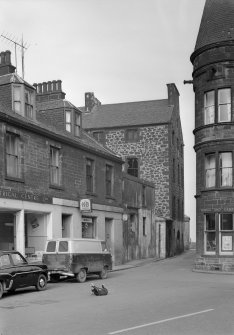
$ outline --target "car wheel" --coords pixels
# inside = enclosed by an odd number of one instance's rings
[[[86,281],[87,275],[86,271],[85,269],[82,269],[76,274],[76,278],[77,282],[82,283]]]
[[[1,282],[0,283],[0,300],[2,298],[3,292],[3,286]]]
[[[106,279],[108,274],[107,267],[104,267],[100,273],[99,272],[99,277],[102,279]]]
[[[38,277],[36,287],[37,290],[40,291],[45,290],[47,285],[47,279],[45,275],[44,274],[40,274]]]

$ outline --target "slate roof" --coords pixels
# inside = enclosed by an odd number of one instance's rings
[[[31,85],[21,78],[18,74],[14,73],[10,73],[5,75],[0,76],[0,85],[8,84],[12,83],[21,84],[25,84],[31,88],[35,90],[35,87]]]
[[[78,109],[77,107],[72,104],[72,103],[67,100],[63,99],[59,99],[57,100],[53,100],[42,102],[37,102],[37,109],[42,110],[47,110],[59,108],[71,108]]]
[[[199,31],[195,47],[195,51],[204,46],[218,42],[234,40],[234,0],[206,0],[202,17]]]
[[[20,124],[24,125],[26,128],[30,128],[30,126],[37,130],[41,132],[47,133],[48,136],[56,136],[60,138],[61,142],[65,140],[65,141],[69,139],[70,143],[74,143],[80,144],[83,150],[90,150],[98,154],[106,155],[116,160],[123,160],[117,154],[110,149],[104,146],[94,139],[94,137],[90,135],[83,129],[80,137],[76,137],[73,135],[66,132],[61,131],[54,127],[46,125],[36,120],[30,119],[22,116],[4,107],[0,101],[0,117],[5,115],[7,121],[14,120]]]
[[[113,104],[108,104],[104,105],[96,106],[92,112],[83,113],[82,117],[83,123],[82,125],[84,129],[89,129],[112,128],[117,127],[130,126],[158,124],[169,123],[172,115],[173,106],[168,106],[168,99],[163,99],[161,100],[143,101],[137,102],[133,102]],[[84,107],[78,108],[84,112]]]

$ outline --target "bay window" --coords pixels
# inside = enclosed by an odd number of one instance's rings
[[[219,156],[219,165],[220,173],[219,171],[220,177],[220,186],[232,186],[232,175],[233,171],[232,164],[232,152],[226,152],[224,153],[220,153]]]
[[[204,124],[210,124],[215,122],[215,92],[213,91],[209,91],[204,94]]]
[[[205,237],[204,235],[205,245],[205,253],[215,253],[216,249],[216,235],[215,218],[215,214],[213,213],[208,213],[210,214],[205,214],[205,225],[204,229]]]
[[[231,90],[230,88],[227,88],[223,89],[219,89],[218,92],[218,122],[226,122],[231,121]]]
[[[214,187],[215,185],[216,169],[215,158],[215,154],[207,154],[205,157],[205,184],[206,188]]]

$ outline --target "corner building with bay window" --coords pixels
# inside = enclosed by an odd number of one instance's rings
[[[193,65],[193,86],[195,94],[195,127],[194,132],[195,138],[196,166],[196,194],[197,256],[195,262],[195,268],[223,271],[234,271],[234,177],[233,173],[234,155],[234,32],[233,28],[234,14],[234,0],[206,0],[195,49],[191,56],[191,61]]]

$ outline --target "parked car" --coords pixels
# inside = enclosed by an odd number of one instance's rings
[[[32,264],[28,263],[26,259],[19,252],[15,251],[0,251],[0,299],[4,292],[13,292],[17,289],[26,287],[35,286],[38,291],[41,291],[45,289],[47,285],[48,274],[46,265],[40,264]]]
[[[96,274],[103,279],[107,278],[108,270],[112,270],[112,257],[110,252],[106,248],[103,241],[94,239],[77,239],[61,238],[47,241],[46,250],[43,254],[42,258],[42,262],[47,265],[50,278],[53,280],[58,280],[61,276],[74,277],[77,281],[81,283],[86,281],[87,275]]]

